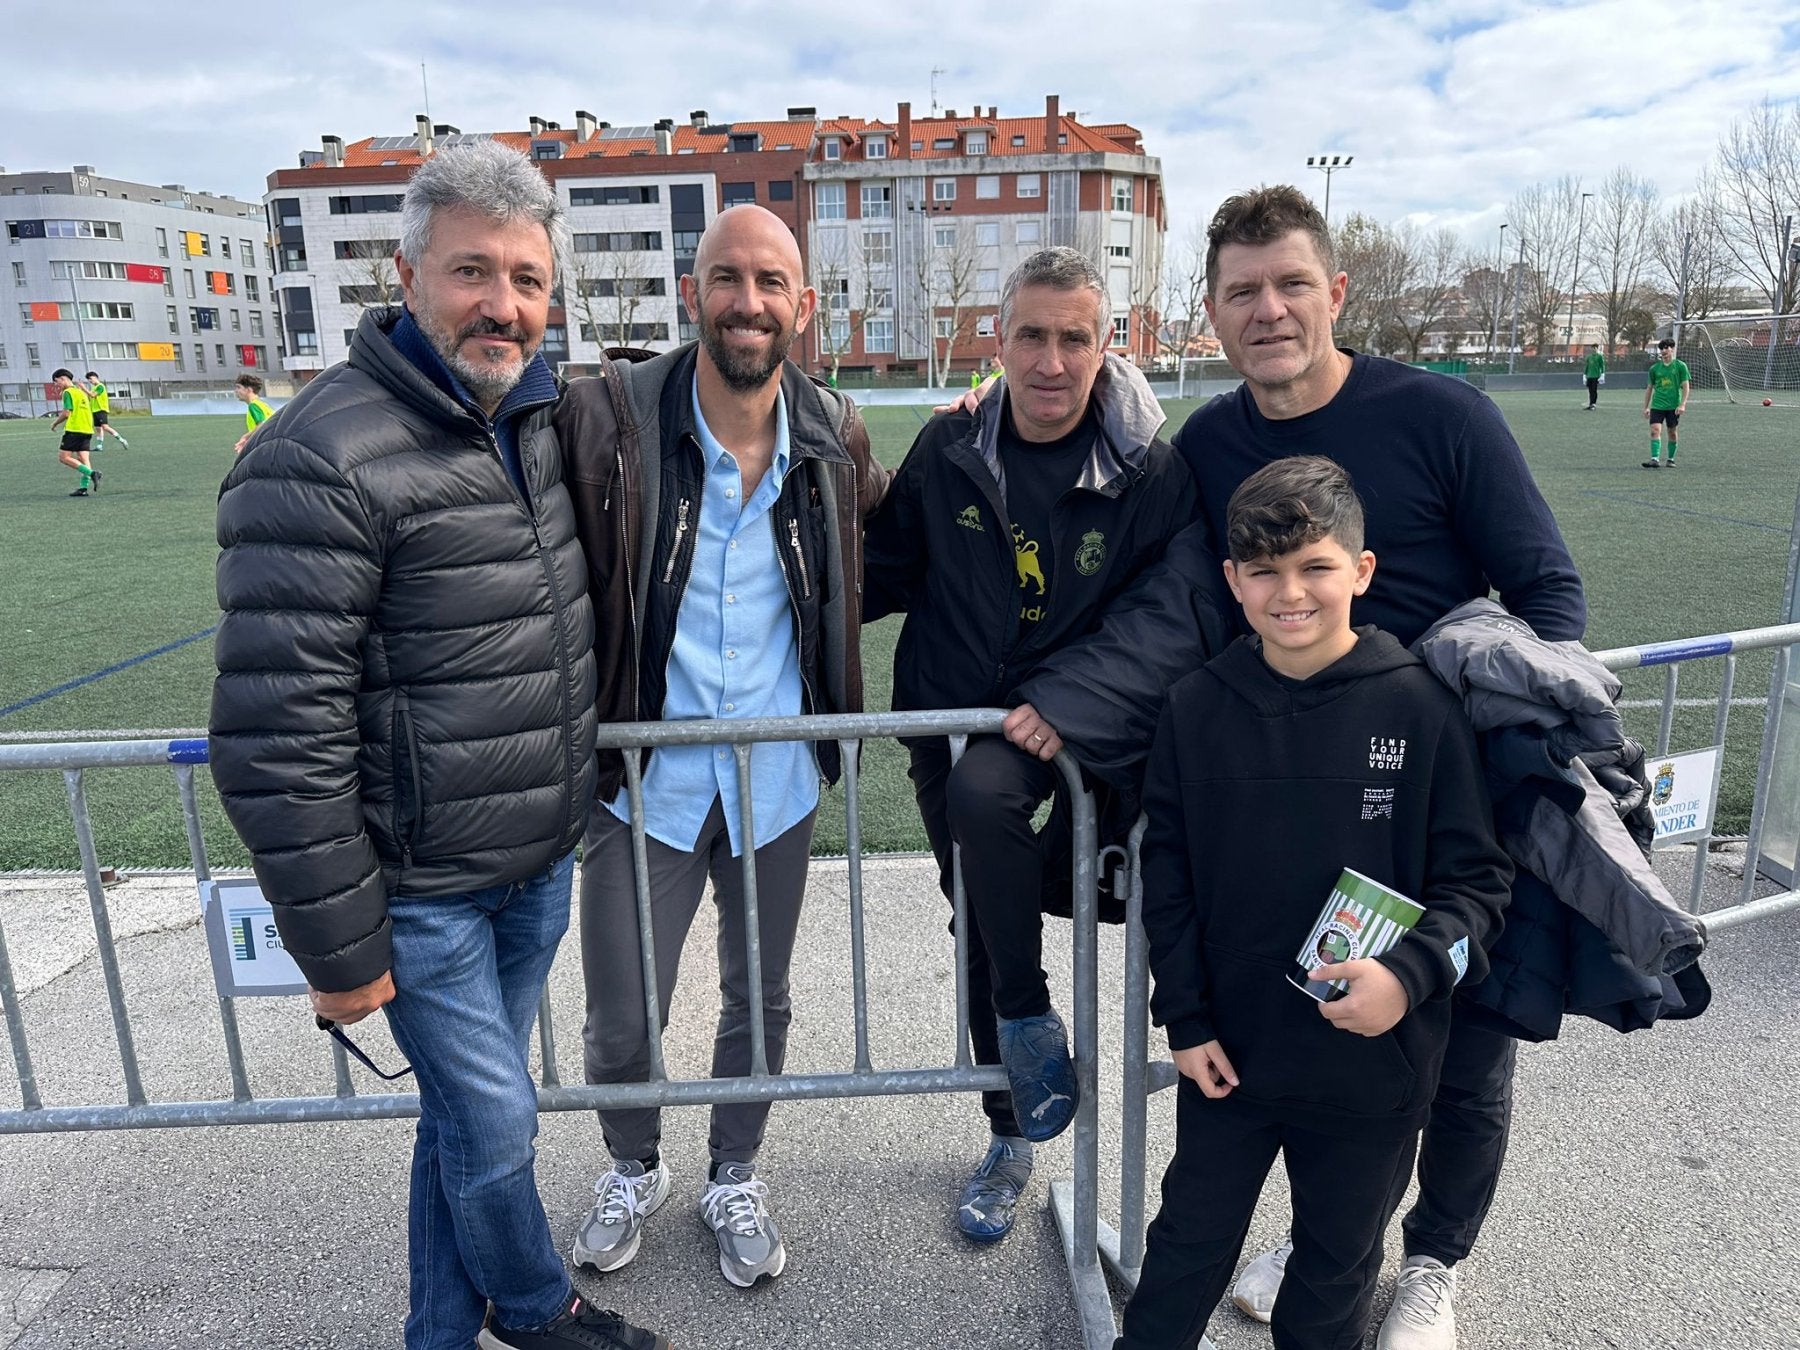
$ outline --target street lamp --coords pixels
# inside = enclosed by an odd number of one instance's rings
[[[1307,157],[1306,165],[1326,174],[1326,189],[1323,216],[1326,224],[1329,228],[1330,210],[1331,177],[1336,172],[1348,168],[1353,161],[1354,155],[1318,155]]]
[[[1508,375],[1514,374],[1518,340],[1519,300],[1519,287],[1522,277],[1525,257],[1526,241],[1523,230],[1519,237],[1519,255],[1518,264],[1512,279],[1511,327],[1507,368]]]
[[[1594,194],[1583,191],[1580,198],[1574,272],[1572,277],[1568,325],[1565,332],[1565,337],[1569,344],[1571,357],[1574,353],[1573,326],[1576,298],[1579,286],[1580,260],[1585,221],[1585,202]]]
[[[1509,226],[1505,221],[1499,225],[1499,242],[1497,252],[1496,278],[1491,313],[1490,342],[1488,350],[1488,360],[1492,363],[1497,343],[1498,319],[1505,293],[1504,286],[1505,265],[1504,232]]]

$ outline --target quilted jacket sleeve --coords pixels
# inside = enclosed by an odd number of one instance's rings
[[[217,594],[223,614],[215,646],[217,669],[210,720],[211,769],[230,821],[247,846],[285,945],[314,989],[340,992],[369,983],[390,968],[390,941],[385,888],[375,850],[366,830],[356,761],[360,740],[355,698],[363,676],[364,642],[381,591],[382,540],[353,484],[304,445],[266,432],[253,454],[241,459],[221,489],[218,516]]]

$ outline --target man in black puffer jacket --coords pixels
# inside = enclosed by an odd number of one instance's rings
[[[346,362],[318,376],[248,448],[220,492],[219,630],[210,745],[215,779],[320,1018],[348,1024],[381,1007],[418,1080],[421,1103],[410,1208],[411,1308],[404,1331],[407,1350],[606,1347],[647,1350],[667,1343],[577,1299],[550,1235],[533,1176],[536,1095],[525,1052],[541,988],[568,919],[573,850],[594,795],[594,627],[551,415],[559,385],[537,352],[569,230],[553,191],[523,155],[487,142],[438,155],[415,174],[403,204],[397,267],[407,307],[365,315]]]

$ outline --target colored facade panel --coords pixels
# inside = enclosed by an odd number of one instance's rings
[[[127,281],[163,285],[167,278],[167,269],[158,265],[127,263],[125,267]]]
[[[203,250],[202,235],[198,232],[183,232],[187,252],[190,257],[197,257],[202,255]]]
[[[137,347],[138,359],[146,361],[175,361],[174,343],[138,343]]]
[[[247,367],[253,367],[257,365],[257,348],[253,345],[240,345],[239,349],[240,357],[240,364]]]
[[[60,304],[56,302],[30,302],[30,315],[33,322],[53,322],[58,320],[62,317]]]
[[[209,272],[210,288],[212,293],[224,295],[232,293],[230,273],[220,272]]]

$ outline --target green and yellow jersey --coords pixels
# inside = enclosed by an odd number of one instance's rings
[[[109,392],[103,381],[96,380],[89,392],[90,402],[94,412],[110,412]]]
[[[92,435],[94,428],[91,403],[86,392],[78,386],[72,386],[64,390],[61,403],[67,417],[63,429],[66,433]]]
[[[246,432],[252,432],[270,416],[274,410],[259,397],[251,400],[246,406]]]
[[[1682,386],[1690,382],[1691,376],[1687,364],[1677,359],[1669,362],[1656,362],[1650,366],[1648,375],[1651,398],[1649,406],[1651,410],[1674,410],[1682,406]]]

